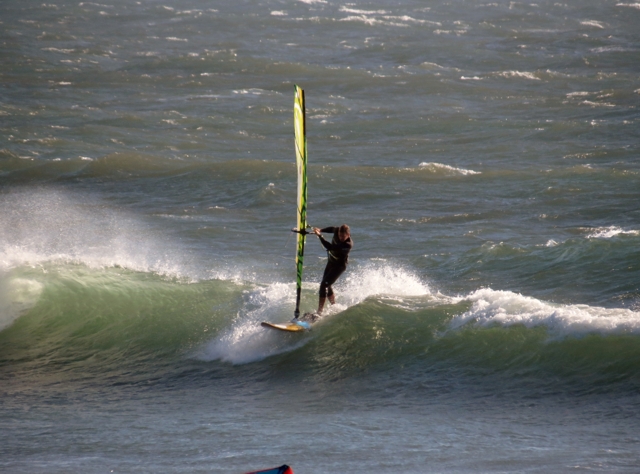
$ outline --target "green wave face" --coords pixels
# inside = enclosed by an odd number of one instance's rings
[[[13,320],[0,333],[0,373],[2,377],[17,377],[39,384],[48,381],[92,380],[100,385],[111,379],[131,382],[156,376],[161,372],[165,378],[174,369],[180,370],[189,353],[223,328],[236,316],[243,287],[227,281],[215,280],[192,283],[165,278],[153,273],[143,273],[117,268],[93,269],[80,265],[58,264],[42,264],[38,269],[19,267],[1,275],[0,282],[4,295],[4,316],[17,305]]]
[[[550,390],[579,393],[632,392],[640,387],[640,349],[636,313],[592,307],[555,306],[512,293],[484,290],[456,300],[428,293],[400,296],[353,296],[362,291],[352,279],[345,282],[344,298],[356,298],[348,306],[331,311],[305,335],[285,335],[262,329],[258,322],[285,314],[292,302],[292,285],[277,283],[262,285],[219,279],[192,282],[118,268],[93,269],[81,265],[50,263],[37,268],[19,267],[3,274],[0,283],[5,300],[4,315],[13,308],[16,318],[0,332],[0,378],[12,381],[12,391],[62,384],[70,390],[80,384],[93,386],[155,384],[211,383],[212,376],[222,388],[263,378],[276,385],[307,380],[329,387],[339,379],[358,392],[371,394],[441,387],[452,382],[473,385],[478,392],[502,389],[542,395]],[[304,291],[303,304],[312,304],[316,292]],[[375,269],[363,268],[352,272],[369,278]],[[595,325],[602,318],[617,322],[615,327]]]

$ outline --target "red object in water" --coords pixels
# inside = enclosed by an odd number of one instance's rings
[[[249,472],[245,474],[294,474],[294,471],[287,465],[282,465],[282,466],[274,468],[263,470]]]

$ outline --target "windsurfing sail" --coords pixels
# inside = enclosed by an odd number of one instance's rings
[[[294,100],[294,121],[295,147],[297,170],[297,227],[295,230],[297,233],[297,249],[296,260],[297,280],[295,318],[298,318],[300,311],[299,307],[301,297],[304,251],[306,235],[307,193],[307,153],[306,130],[305,105],[304,90],[294,84],[295,93]]]

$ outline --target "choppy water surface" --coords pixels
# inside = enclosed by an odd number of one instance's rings
[[[297,473],[352,472],[634,472],[640,460],[640,440],[637,434],[640,380],[640,35],[640,4],[620,1],[512,2],[325,1],[39,2],[9,0],[0,5],[0,384],[0,464],[2,472],[239,472],[288,463]],[[336,286],[338,302],[312,332],[301,335],[276,334],[258,326],[261,320],[285,321],[293,315],[294,297],[295,176],[292,115],[294,82],[306,90],[309,157],[309,222],[318,226],[350,223],[355,244],[349,269]],[[313,309],[326,256],[314,238],[308,238],[303,308]]]

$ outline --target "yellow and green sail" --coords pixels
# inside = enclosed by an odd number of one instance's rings
[[[296,259],[297,281],[295,317],[299,316],[300,310],[299,310],[302,286],[303,264],[304,249],[306,236],[307,190],[307,153],[306,130],[304,90],[294,84],[295,91],[294,102],[294,118],[295,148],[298,180],[297,185],[297,250]]]

